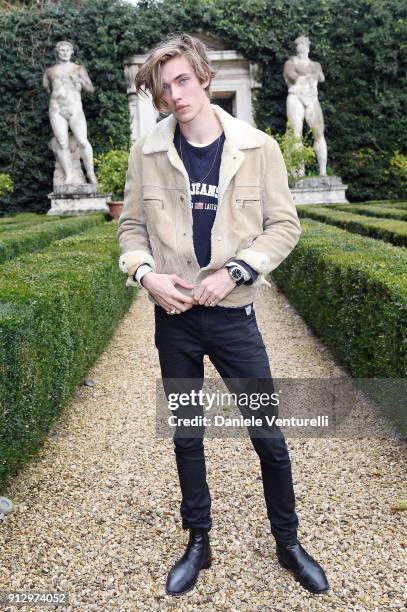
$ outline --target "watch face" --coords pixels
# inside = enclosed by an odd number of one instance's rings
[[[239,268],[235,267],[236,268],[231,268],[231,277],[236,281],[240,281],[242,278],[243,280],[243,274],[241,270]]]

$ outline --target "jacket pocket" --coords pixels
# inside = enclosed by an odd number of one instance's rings
[[[239,208],[242,208],[256,206],[260,207],[261,205],[261,201],[259,197],[258,196],[254,196],[252,197],[236,198],[236,203]]]
[[[154,198],[148,197],[143,197],[143,203],[146,207],[152,207],[160,209],[160,208],[164,208],[164,203],[163,199]]]
[[[249,234],[260,234],[263,230],[263,209],[261,200],[259,196],[247,196],[243,197],[235,197],[235,204],[238,214],[240,223],[245,231]]]

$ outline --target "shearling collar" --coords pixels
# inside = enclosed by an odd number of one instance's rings
[[[261,132],[245,121],[235,118],[218,105],[210,104],[216,114],[223,128],[226,141],[231,149],[246,149],[258,147],[265,143]],[[142,153],[147,154],[164,151],[168,151],[172,144],[177,122],[175,115],[171,114],[159,122],[147,136],[142,147]]]

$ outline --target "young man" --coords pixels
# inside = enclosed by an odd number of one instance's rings
[[[155,338],[166,395],[169,391],[199,388],[204,376],[203,357],[207,354],[230,390],[241,392],[248,379],[251,389],[272,390],[272,379],[268,359],[253,309],[253,299],[258,285],[270,283],[263,278],[286,258],[298,242],[301,231],[297,213],[288,186],[286,169],[280,149],[274,139],[210,103],[209,87],[214,74],[208,62],[204,45],[189,35],[168,38],[152,51],[136,77],[136,91],[151,92],[155,109],[171,113],[134,144],[130,154],[123,211],[119,221],[118,236],[121,250],[120,267],[128,276],[127,285],[144,286],[155,306]],[[279,562],[293,573],[302,586],[314,593],[327,592],[329,585],[323,569],[303,548],[297,539],[297,519],[289,454],[283,434],[275,427],[273,436],[258,436],[249,428],[250,439],[259,457],[267,512]],[[181,507],[182,527],[189,530],[189,541],[184,554],[169,571],[166,587],[167,594],[180,595],[194,587],[200,570],[211,565],[209,534],[212,524],[210,513],[211,499],[206,479],[203,434],[192,437],[181,436],[176,428],[173,440],[182,497]]]

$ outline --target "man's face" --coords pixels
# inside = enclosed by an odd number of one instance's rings
[[[178,121],[182,123],[191,121],[202,109],[209,99],[203,89],[209,84],[209,79],[201,84],[188,60],[183,56],[176,56],[164,64],[161,68],[161,73],[163,84],[163,88],[161,98],[167,105]]]
[[[58,57],[63,61],[69,61],[73,53],[73,48],[69,45],[65,45],[65,44],[57,47],[56,52]]]

